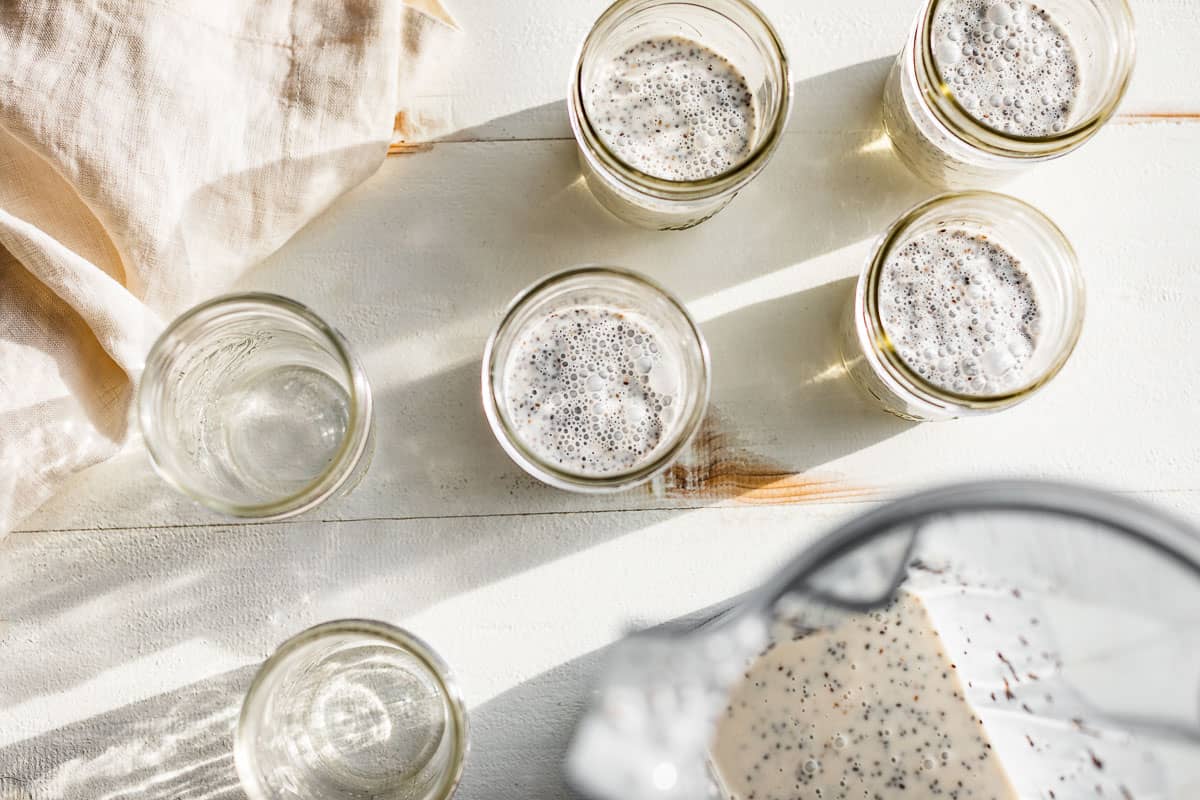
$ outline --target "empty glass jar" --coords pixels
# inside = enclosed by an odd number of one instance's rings
[[[244,701],[235,740],[235,762],[242,786],[251,800],[444,800],[451,797],[461,778],[468,746],[468,723],[462,696],[445,662],[425,643],[406,631],[376,621],[342,620],[316,626],[288,640],[261,666]]]
[[[372,395],[365,373],[343,337],[304,305],[276,295],[252,293],[216,298],[187,311],[169,326],[149,353],[137,400],[139,420],[147,449],[158,473],[181,492],[213,509],[232,516],[274,519],[302,513],[355,483],[368,464],[372,427]]]

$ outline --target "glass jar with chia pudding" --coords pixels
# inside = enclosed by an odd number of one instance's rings
[[[918,176],[945,188],[967,188],[990,185],[1028,166],[1064,155],[1090,139],[1113,116],[1128,86],[1136,56],[1132,15],[1126,0],[927,0],[885,86],[882,121],[898,155]]]
[[[710,382],[709,352],[702,334],[682,304],[658,285],[631,271],[610,267],[586,267],[566,270],[543,279],[518,295],[488,342],[483,359],[482,382],[484,410],[500,445],[517,464],[541,481],[558,488],[591,493],[621,491],[645,482],[667,469],[684,450],[700,428],[707,406]]]
[[[639,226],[662,230],[691,228],[717,213],[762,170],[779,144],[790,113],[792,90],[787,59],[778,36],[761,12],[743,0],[618,0],[600,17],[582,45],[573,70],[568,95],[569,116],[578,147],[582,171],[595,198],[616,216]]]
[[[1086,297],[1075,253],[1064,234],[1040,212],[1014,197],[986,192],[947,194],[920,204],[897,220],[885,235],[859,279],[843,338],[843,365],[855,382],[887,411],[914,421],[940,420],[997,412],[1026,400],[1052,380],[1065,365],[1081,334]]]

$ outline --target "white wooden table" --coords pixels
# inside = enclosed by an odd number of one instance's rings
[[[623,226],[600,209],[580,182],[562,98],[574,49],[606,0],[456,0],[453,9],[466,32],[458,69],[434,105],[456,132],[434,146],[398,156],[242,281],[242,287],[278,291],[310,304],[344,331],[362,354],[377,393],[377,447],[371,472],[355,493],[300,521],[281,524],[230,524],[186,503],[159,483],[138,450],[84,474],[0,546],[0,777],[0,797],[20,786],[37,800],[239,798],[229,745],[240,698],[256,665],[284,638],[318,621],[345,616],[374,617],[408,627],[430,640],[457,669],[472,706],[475,737],[462,799],[496,800],[564,797],[559,761],[602,650],[628,629],[680,615],[746,589],[789,554],[843,519],[896,492],[946,480],[995,475],[1071,478],[1107,485],[1200,519],[1200,376],[1195,349],[1195,303],[1200,294],[1200,83],[1195,82],[1200,5],[1191,0],[1136,1],[1140,46],[1138,73],[1120,118],[1080,152],[1021,178],[1009,190],[1049,212],[1076,243],[1089,284],[1088,318],[1081,346],[1061,377],[1028,404],[991,418],[913,427],[863,404],[836,367],[836,329],[873,238],[904,208],[934,192],[910,179],[880,138],[877,101],[888,62],[906,35],[916,1],[761,2],[790,49],[798,85],[791,129],[771,166],[724,213],[692,232],[650,233]],[[714,359],[713,417],[705,445],[657,496],[645,490],[607,499],[580,498],[536,485],[506,459],[488,431],[478,401],[479,360],[485,338],[513,293],[547,272],[582,261],[622,264],[647,272],[684,297],[702,322]]]

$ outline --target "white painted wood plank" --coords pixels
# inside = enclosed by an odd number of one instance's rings
[[[230,739],[240,702],[257,664],[288,636],[316,622],[347,616],[373,617],[409,627],[437,647],[457,671],[468,697],[475,737],[461,800],[517,800],[564,798],[560,762],[570,733],[608,647],[632,626],[645,627],[709,606],[749,589],[796,550],[870,504],[829,504],[799,508],[735,508],[391,522],[300,523],[156,531],[146,530],[14,535],[0,545],[0,652],[0,773],[26,781],[36,800],[94,800],[104,798],[242,800],[232,766]],[[1174,509],[1200,520],[1200,491],[1170,494]]]
[[[833,489],[883,491],[995,474],[1074,478],[1140,491],[1199,489],[1200,449],[1188,431],[1200,430],[1200,372],[1193,368],[1191,299],[1200,295],[1200,230],[1194,223],[1194,192],[1200,178],[1200,125],[1114,127],[1083,151],[1025,176],[1011,188],[1059,221],[1080,252],[1089,287],[1088,317],[1082,342],[1070,365],[1048,389],[1021,407],[988,418],[913,426],[868,407],[837,369],[837,334],[852,283],[879,232],[905,207],[928,195],[869,134],[801,134],[790,136],[767,172],[720,216],[693,231],[664,234],[635,230],[606,216],[579,181],[571,141],[447,145],[389,161],[381,171],[244,280],[243,287],[277,291],[310,303],[344,331],[362,354],[378,395],[378,445],[370,472],[355,493],[318,511],[318,518],[413,517],[697,505],[713,501],[710,495],[677,492],[657,499],[641,491],[604,499],[584,499],[535,485],[504,457],[483,420],[478,397],[479,360],[485,339],[511,295],[546,272],[582,262],[613,262],[645,271],[686,298],[701,319],[714,356],[714,407],[718,427],[747,462],[834,482]],[[86,473],[24,527],[31,530],[213,522],[214,517],[165,491],[137,452]]]
[[[515,12],[512,4],[485,0],[458,0],[452,9],[467,34],[460,60],[431,105],[444,113],[451,138],[488,139],[570,137],[563,100],[578,45],[607,4],[606,0],[528,0]],[[842,0],[822,3],[787,0],[762,0],[758,4],[776,26],[793,62],[794,78],[799,83],[792,130],[825,130],[824,105],[840,103],[845,87],[844,71],[853,69],[877,96],[891,58],[899,51],[922,4],[911,0]],[[1200,113],[1200,83],[1195,82],[1197,48],[1188,38],[1200,29],[1200,5],[1190,0],[1133,0],[1138,36],[1138,67],[1121,113],[1136,114],[1175,112]]]
[[[1091,480],[1127,488],[1200,522],[1199,375],[1190,346],[1200,235],[1194,220],[1200,125],[1116,125],[1078,154],[1021,179],[1012,191],[1051,212],[1077,244],[1090,282],[1089,319],[1080,351],[1056,384],[1022,408],[988,419],[912,428],[872,410],[829,368],[843,299],[876,234],[904,207],[927,195],[875,143],[878,82],[907,30],[916,4],[866,0],[821,4],[763,0],[789,45],[799,86],[793,129],[771,169],[725,213],[696,231],[671,235],[633,231],[608,218],[579,185],[570,141],[438,145],[432,151],[398,158],[242,282],[308,301],[345,331],[361,350],[380,395],[378,452],[364,485],[311,520],[275,525],[216,525],[178,530],[128,529],[217,522],[161,487],[138,452],[85,473],[25,527],[31,530],[94,529],[75,533],[14,534],[0,545],[0,773],[29,781],[37,799],[241,797],[231,769],[229,732],[254,666],[284,637],[312,623],[353,613],[408,625],[433,641],[459,671],[471,702],[477,737],[463,800],[562,797],[559,756],[603,651],[630,624],[652,624],[720,600],[753,584],[780,559],[866,504],[831,501],[797,508],[731,507],[668,511],[715,502],[713,496],[680,493],[587,500],[538,487],[508,463],[489,436],[477,403],[477,362],[485,337],[512,293],[549,270],[589,260],[622,263],[648,272],[676,289],[703,318],[716,361],[717,423],[747,460],[883,493],[938,481],[996,474],[1023,474]],[[462,60],[439,98],[457,139],[553,138],[568,136],[561,99],[574,48],[605,2],[456,0],[453,9],[467,32]],[[1190,36],[1199,27],[1200,6],[1188,0],[1138,2],[1141,62],[1126,113],[1200,112]],[[781,496],[801,498],[811,488],[796,480]],[[320,523],[320,517],[368,520]]]
[[[37,800],[94,800],[100,798],[234,797],[229,734],[254,666],[284,638],[318,621],[347,616],[369,616],[411,627],[440,650],[461,677],[475,723],[475,746],[463,799],[560,797],[558,761],[601,650],[628,629],[672,618],[747,589],[778,561],[857,507],[827,506],[799,517],[785,509],[737,509],[523,517],[518,519],[346,523],[12,536],[0,546],[0,604],[5,616],[0,636],[0,773],[31,781]],[[677,557],[644,558],[650,550]]]

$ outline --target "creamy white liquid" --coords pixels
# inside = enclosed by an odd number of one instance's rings
[[[525,330],[509,356],[505,369],[504,396],[516,436],[538,457],[564,470],[586,475],[607,475],[634,470],[656,456],[656,449],[672,432],[681,381],[679,354],[667,344],[650,321],[635,314],[599,306],[579,306],[558,311]]]
[[[1036,345],[1041,314],[1032,283],[1014,256],[997,243],[964,230],[951,228],[921,234],[890,255],[883,267],[879,287],[879,311],[883,327],[902,360],[928,383],[962,394],[990,397],[1017,389],[1029,382],[1028,365]]]
[[[941,77],[967,112],[990,127],[1025,136],[1044,136],[1064,130],[1070,123],[1073,107],[1080,90],[1080,71],[1074,49],[1065,31],[1043,8],[1022,0],[953,0],[941,3],[934,20],[932,36],[934,59]]]
[[[620,160],[642,172],[663,179],[679,181],[705,179],[730,170],[749,154],[754,136],[755,116],[752,95],[744,77],[724,57],[694,41],[679,37],[650,38],[627,49],[606,65],[584,95],[587,116],[602,141]]]
[[[733,694],[717,729],[711,759],[730,800],[863,800],[944,797],[960,800],[1018,800],[977,715],[964,698],[963,687],[921,600],[905,593],[889,610],[853,617],[836,627],[772,646],[754,662]]]

